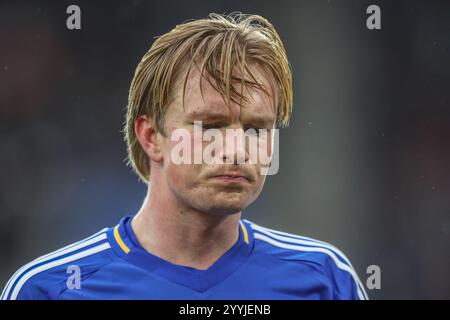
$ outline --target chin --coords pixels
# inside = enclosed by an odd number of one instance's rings
[[[205,211],[212,214],[225,215],[230,215],[238,213],[242,211],[246,207],[244,204],[240,203],[234,203],[224,202],[222,203],[217,203],[209,204]]]
[[[207,202],[203,202],[204,208],[206,209],[205,212],[210,212],[216,214],[230,215],[238,213],[244,210],[258,197],[252,194],[253,195],[243,192],[228,192],[218,194],[214,197],[210,198],[204,197]]]
[[[231,215],[236,214],[242,211],[244,209],[242,208],[233,208],[227,207],[229,208],[221,207],[216,207],[218,208],[213,208],[207,211],[208,213],[216,215]]]

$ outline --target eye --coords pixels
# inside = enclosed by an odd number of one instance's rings
[[[258,136],[260,135],[260,131],[258,130],[263,130],[262,128],[252,127],[246,127],[245,129],[244,127],[245,134],[248,135],[254,136]]]
[[[226,126],[226,124],[218,123],[202,123],[202,126],[201,126],[203,130],[216,129],[220,129],[225,126]]]
[[[221,127],[217,124],[203,124],[202,127],[204,130],[213,129],[217,129]]]

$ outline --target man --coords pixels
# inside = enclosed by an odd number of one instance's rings
[[[130,164],[148,187],[147,197],[137,215],[123,218],[117,226],[105,229],[86,239],[37,259],[21,268],[8,282],[1,299],[366,299],[364,289],[348,259],[336,248],[323,242],[266,228],[241,218],[242,211],[256,199],[261,192],[268,170],[256,151],[266,151],[273,157],[276,127],[288,124],[292,106],[292,86],[291,73],[285,51],[277,32],[267,20],[259,16],[232,15],[226,16],[211,14],[208,18],[184,23],[158,38],[139,63],[130,90],[125,129]],[[250,148],[250,141],[257,142],[256,147]],[[241,138],[247,143],[233,143]]]

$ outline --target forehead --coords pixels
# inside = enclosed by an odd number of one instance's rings
[[[252,73],[265,89],[267,93],[260,89],[249,85],[242,87],[243,96],[246,98],[242,106],[231,101],[230,105],[227,104],[226,97],[224,97],[215,89],[204,75],[201,84],[202,88],[200,88],[200,72],[197,68],[193,68],[190,73],[186,85],[184,103],[184,110],[182,100],[182,85],[177,89],[178,91],[175,104],[176,112],[181,112],[184,116],[200,120],[208,118],[228,118],[234,120],[250,117],[258,117],[270,121],[276,121],[276,93],[274,82],[261,68],[255,66],[251,68]],[[237,92],[241,92],[241,83],[238,81],[232,84]],[[235,98],[239,101],[239,96]]]

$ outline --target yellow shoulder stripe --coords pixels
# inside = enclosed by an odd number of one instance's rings
[[[242,222],[241,220],[240,223],[243,233],[244,237],[244,241],[248,244],[249,244],[248,233],[245,226]]]
[[[130,250],[126,244],[123,241],[119,233],[118,228],[119,226],[117,225],[114,229],[114,237],[117,242],[123,251],[127,254],[131,251]]]

